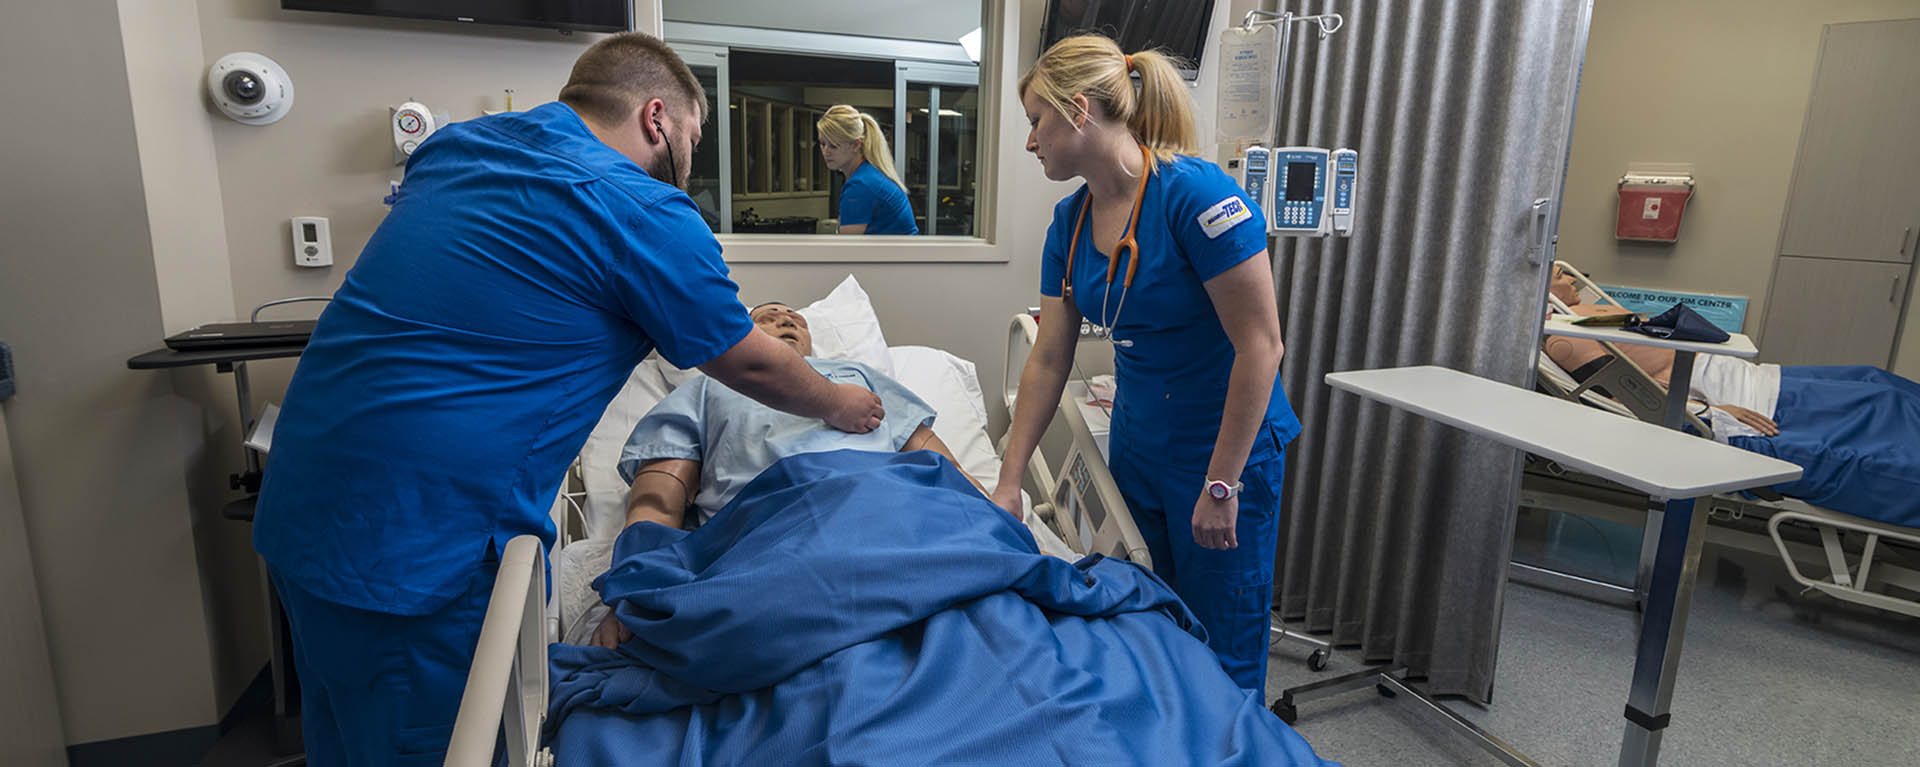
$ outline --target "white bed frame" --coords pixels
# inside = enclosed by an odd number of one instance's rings
[[[1804,587],[1842,600],[1920,618],[1920,602],[1873,590],[1870,577],[1878,576],[1878,584],[1920,592],[1920,572],[1877,558],[1882,539],[1896,540],[1920,550],[1920,529],[1893,526],[1787,498],[1772,500],[1717,495],[1707,509],[1734,516],[1751,513],[1766,519],[1767,532],[1790,577]],[[1615,359],[1584,383],[1578,383],[1543,351],[1538,354],[1537,369],[1540,386],[1558,396],[1655,424],[1662,423],[1667,390],[1610,343],[1601,342]],[[1585,303],[1619,306],[1618,302],[1575,267],[1562,261],[1555,264],[1573,277]],[[1790,525],[1813,529],[1820,538],[1819,556],[1804,544],[1788,540],[1782,529]],[[1859,553],[1848,552],[1842,539],[1848,532],[1863,540]],[[1809,575],[1800,568],[1802,560],[1827,566],[1825,575]],[[1689,413],[1686,420],[1702,435],[1712,434],[1709,426]],[[1556,297],[1548,296],[1556,313],[1571,314],[1571,308]],[[1604,397],[1591,390],[1596,386],[1607,388],[1616,398]],[[1763,548],[1734,543],[1745,549],[1764,552]]]

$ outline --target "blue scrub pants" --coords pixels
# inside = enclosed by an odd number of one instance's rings
[[[444,763],[453,725],[499,564],[491,556],[467,591],[434,613],[418,616],[393,615],[342,605],[314,595],[275,573],[273,579],[291,626],[294,660],[300,681],[304,739],[308,763],[315,767],[426,766]]]
[[[1255,691],[1264,699],[1269,643],[1268,637],[1278,525],[1279,497],[1284,471],[1284,447],[1275,457],[1248,465],[1240,476],[1244,486],[1239,499],[1235,550],[1204,549],[1194,541],[1191,525],[1193,510],[1205,487],[1205,466],[1191,472],[1138,452],[1116,440],[1111,445],[1111,471],[1147,546],[1155,573],[1168,583],[1208,631],[1208,643],[1231,678],[1242,688]]]

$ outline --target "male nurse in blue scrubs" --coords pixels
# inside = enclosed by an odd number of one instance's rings
[[[322,316],[288,389],[257,510],[254,544],[266,560],[291,622],[309,762],[319,766],[442,763],[503,545],[513,537],[532,533],[550,544],[556,532],[547,516],[566,467],[635,365],[655,349],[675,366],[692,367],[771,407],[864,434],[885,417],[879,398],[862,386],[831,384],[786,345],[754,327],[721,258],[721,249],[683,188],[707,109],[704,92],[684,62],[658,39],[631,33],[606,38],[580,56],[557,103],[447,126],[415,152],[396,202]]]

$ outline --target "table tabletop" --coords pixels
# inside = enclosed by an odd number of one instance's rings
[[[1690,498],[1796,480],[1803,471],[1794,464],[1546,395],[1441,367],[1421,366],[1328,373],[1325,378],[1328,384],[1554,460],[1662,498]]]

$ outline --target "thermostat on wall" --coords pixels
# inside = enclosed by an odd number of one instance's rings
[[[331,251],[329,223],[327,218],[319,217],[292,217],[291,222],[293,241],[293,258],[296,266],[317,268],[331,266],[333,262]]]

